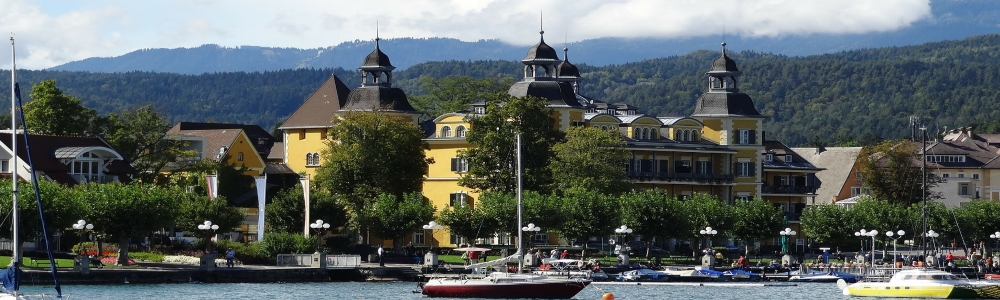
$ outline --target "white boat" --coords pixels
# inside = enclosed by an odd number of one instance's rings
[[[671,277],[671,281],[699,282],[710,281],[724,281],[729,279],[731,277],[725,275],[721,272],[717,271],[704,269],[700,267],[696,267],[693,269],[681,269],[670,267],[666,267],[662,272],[667,274]]]
[[[518,250],[516,254],[496,261],[466,266],[467,269],[475,269],[483,266],[504,263],[511,259],[517,259],[519,266],[516,273],[494,272],[483,278],[432,278],[426,283],[420,285],[422,295],[430,297],[492,298],[558,298],[565,299],[572,298],[593,281],[589,279],[519,273],[525,270],[523,263],[523,232],[518,229]],[[522,224],[521,151],[521,136],[518,132],[517,137],[517,228],[521,228]]]
[[[608,275],[601,271],[593,271],[586,268],[587,263],[581,260],[573,259],[552,259],[546,260],[543,266],[532,271],[533,274],[550,276],[555,277],[562,277],[588,279],[596,281],[608,279]]]
[[[838,287],[842,289],[844,295],[853,296],[890,298],[927,298],[950,299],[1000,299],[1000,285],[984,281],[973,281],[959,277],[948,272],[932,269],[912,269],[898,272],[892,276],[888,282],[861,282],[850,284],[843,280],[837,280]]]

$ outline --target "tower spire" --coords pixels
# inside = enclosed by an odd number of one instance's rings
[[[376,45],[376,49],[379,49],[379,43],[380,39],[379,34],[379,22],[377,19],[376,24],[376,40],[375,38]]]
[[[544,41],[544,31],[543,24],[544,26],[543,16],[543,12],[540,12],[540,29],[539,33],[541,37],[541,40]]]

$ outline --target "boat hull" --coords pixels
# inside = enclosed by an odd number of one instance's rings
[[[850,296],[892,298],[925,298],[948,299],[1000,299],[1000,286],[994,285],[931,285],[919,286],[903,284],[879,283],[871,283],[869,284],[854,284],[845,288],[843,293]]]
[[[543,282],[545,281],[531,282],[503,283],[494,283],[483,280],[469,280],[465,281],[459,280],[433,280],[422,286],[422,294],[429,297],[491,298],[534,298],[565,299],[572,298],[588,285],[590,281],[571,281]]]

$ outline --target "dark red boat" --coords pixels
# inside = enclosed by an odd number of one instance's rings
[[[434,278],[422,285],[422,294],[431,297],[493,298],[534,298],[565,299],[572,298],[592,282],[586,279],[560,278],[543,275],[495,272],[483,278]]]

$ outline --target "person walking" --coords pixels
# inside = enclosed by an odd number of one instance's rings
[[[227,268],[228,267],[233,267],[234,265],[235,252],[233,248],[229,248],[225,255]]]
[[[377,253],[379,260],[379,265],[380,267],[384,267],[385,266],[384,261],[384,250],[382,246],[380,245],[381,246],[377,249]]]

